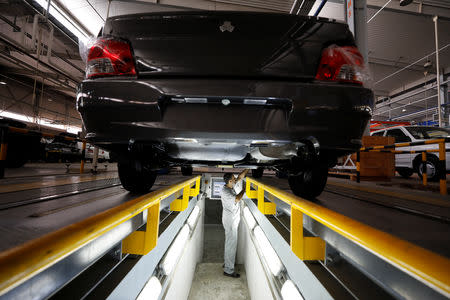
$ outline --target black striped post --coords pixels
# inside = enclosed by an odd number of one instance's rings
[[[446,176],[446,156],[445,143],[440,141],[439,146],[439,162],[438,169],[440,176],[440,194],[443,195],[447,195]]]
[[[356,179],[357,183],[360,183],[360,151],[357,151],[356,156],[357,156],[356,163],[356,173],[357,177]]]
[[[80,173],[81,175],[84,171],[85,159],[86,146],[86,142],[84,139],[82,142],[81,162],[80,165]]]
[[[425,151],[423,152],[422,153],[422,173],[423,185],[426,186],[427,184],[427,152]]]
[[[7,143],[8,131],[8,127],[6,126],[1,126],[0,129],[0,179],[4,177],[4,173],[6,165],[7,149],[8,144]]]

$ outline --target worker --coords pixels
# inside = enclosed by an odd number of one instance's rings
[[[221,200],[223,208],[222,221],[225,231],[224,264],[224,275],[235,278],[239,278],[240,276],[234,269],[236,254],[238,234],[238,228],[240,220],[240,207],[239,202],[242,198],[245,191],[242,186],[242,181],[249,171],[247,169],[241,172],[237,178],[232,173],[226,173],[223,177],[225,184],[222,190],[221,196]],[[240,191],[235,191],[238,187]]]

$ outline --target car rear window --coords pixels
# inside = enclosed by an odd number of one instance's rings
[[[381,132],[376,132],[371,135],[373,136],[383,136],[384,135],[384,131],[379,131]]]
[[[406,127],[406,128],[411,134],[415,139],[428,139],[445,138],[450,137],[450,130],[448,129],[443,128],[423,127]]]

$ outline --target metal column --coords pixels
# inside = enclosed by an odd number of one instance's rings
[[[353,17],[354,25],[354,32],[356,44],[358,48],[364,59],[365,64],[368,64],[368,41],[367,8],[366,10],[367,4],[367,0],[354,0],[354,19]],[[365,136],[370,136],[370,121],[369,121],[363,134]],[[348,2],[351,4],[351,1]]]
[[[440,79],[440,72],[439,53],[439,49],[438,28],[438,16],[434,16],[433,18],[435,31],[435,36],[436,56],[436,78],[437,84],[438,104],[438,113],[439,127],[443,127],[442,116],[442,100],[440,90],[441,83]]]

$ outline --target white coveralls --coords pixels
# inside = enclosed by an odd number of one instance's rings
[[[241,184],[242,180],[241,180],[235,184],[234,188],[223,187],[221,195],[221,200],[223,208],[222,221],[225,231],[225,236],[224,259],[225,264],[224,267],[224,272],[231,274],[234,272],[234,266],[235,262],[237,245],[238,233],[238,228],[240,221],[240,203],[235,201],[236,195],[242,190]],[[235,189],[237,189],[240,191],[236,193]]]

